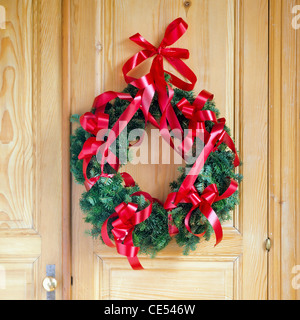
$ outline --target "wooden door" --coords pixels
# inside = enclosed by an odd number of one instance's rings
[[[299,115],[300,35],[299,0],[33,0],[0,0],[0,288],[0,299],[46,299],[46,293],[42,287],[47,265],[55,265],[57,282],[56,299],[267,299],[299,299],[299,247],[299,173]],[[244,177],[240,190],[241,203],[234,213],[232,220],[224,226],[224,239],[215,249],[213,237],[209,242],[202,241],[197,250],[188,256],[183,256],[180,248],[173,242],[153,260],[141,256],[145,271],[132,271],[125,258],[85,235],[86,226],[78,204],[83,188],[70,181],[69,164],[69,118],[71,113],[83,113],[90,110],[94,97],[106,90],[122,90],[125,86],[121,71],[122,64],[139,49],[127,38],[138,31],[153,44],[158,44],[167,25],[176,17],[181,17],[190,24],[188,31],[177,44],[190,50],[191,57],[187,62],[199,78],[194,92],[205,89],[214,93],[217,106],[231,127],[243,165],[240,170]],[[176,166],[130,166],[126,167],[142,188],[163,201],[169,190],[168,184],[176,175]],[[265,251],[265,241],[268,236],[271,240],[271,251]],[[154,180],[159,187],[153,187]]]
[[[57,0],[46,1],[28,0],[0,0],[1,10],[6,14],[0,30],[0,176],[0,299],[46,299],[46,292],[42,286],[42,281],[46,274],[46,265],[55,265],[58,287],[56,291],[56,299],[62,298],[62,153],[62,115],[61,40],[61,1]]]
[[[267,150],[268,140],[268,0],[195,0],[191,1],[173,0],[153,0],[149,1],[133,0],[116,1],[108,0],[93,0],[85,1],[75,0],[70,2],[70,45],[69,74],[71,113],[83,113],[90,110],[94,97],[107,90],[119,91],[125,87],[121,69],[125,61],[139,50],[128,38],[138,32],[153,44],[158,45],[166,27],[174,18],[181,17],[189,24],[188,32],[175,44],[190,50],[190,58],[187,63],[197,75],[196,93],[204,89],[214,93],[216,104],[231,128],[243,165],[240,169],[245,181],[240,185],[241,203],[233,215],[232,221],[224,226],[224,240],[214,249],[214,239],[208,242],[202,241],[196,251],[187,256],[182,256],[182,251],[174,241],[154,259],[143,257],[139,258],[146,270],[133,272],[125,258],[118,255],[115,250],[107,247],[85,235],[86,226],[78,204],[83,188],[72,182],[72,274],[73,278],[72,295],[74,299],[267,299],[267,252],[264,245],[267,237],[268,157]],[[175,166],[146,166],[147,170],[140,165],[127,168],[143,190],[163,200],[169,191],[168,183],[177,175]],[[163,178],[156,178],[160,174]]]

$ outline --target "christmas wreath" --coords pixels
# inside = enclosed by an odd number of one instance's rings
[[[195,96],[193,90],[197,78],[182,60],[188,58],[188,50],[180,48],[168,48],[186,32],[187,24],[179,17],[169,25],[160,46],[156,48],[138,33],[129,38],[143,48],[125,63],[122,70],[128,86],[121,92],[107,91],[96,97],[91,111],[81,115],[73,115],[70,120],[80,124],[71,137],[71,170],[77,183],[85,184],[86,190],[80,200],[80,206],[85,215],[85,221],[93,226],[89,233],[95,238],[100,238],[107,246],[116,247],[119,254],[126,256],[133,269],[143,269],[136,254],[143,253],[153,257],[175,237],[177,243],[184,248],[183,253],[188,254],[190,250],[194,250],[201,237],[209,240],[212,233],[215,233],[217,245],[222,239],[222,222],[230,219],[230,213],[239,202],[238,185],[242,178],[234,169],[241,164],[224,118],[219,119],[219,112],[213,100],[213,95],[204,90]],[[149,123],[159,129],[162,137],[169,143],[171,147],[185,159],[195,159],[182,168],[178,179],[170,183],[171,191],[164,204],[147,193],[142,191],[132,177],[126,172],[120,173],[119,168],[130,158],[130,151],[143,140],[143,133],[134,142],[129,140],[129,134],[134,129],[144,130]],[[150,72],[137,80],[127,74],[144,61],[154,56]],[[163,68],[164,59],[189,81],[185,82]],[[175,146],[177,139],[179,144]]]

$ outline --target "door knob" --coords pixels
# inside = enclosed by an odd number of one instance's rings
[[[57,286],[57,281],[54,277],[48,276],[43,280],[43,287],[47,292],[51,292],[55,290]]]

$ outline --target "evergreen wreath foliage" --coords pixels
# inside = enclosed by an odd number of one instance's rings
[[[84,215],[85,222],[89,223],[93,226],[89,232],[95,238],[101,238],[101,227],[108,217],[115,211],[115,207],[122,202],[132,202],[138,204],[138,210],[145,208],[148,204],[143,196],[130,196],[140,190],[139,186],[129,187],[124,187],[121,175],[115,172],[109,165],[105,164],[105,172],[116,174],[111,178],[101,177],[89,191],[83,193],[79,203]],[[167,246],[171,239],[168,229],[168,213],[161,204],[154,202],[152,212],[149,218],[135,227],[133,234],[133,240],[134,246],[140,247],[140,252],[154,257],[161,250]],[[212,184],[216,184],[220,194],[226,190],[230,182],[230,178],[235,179],[238,183],[242,180],[242,176],[236,173],[233,163],[234,154],[223,142],[215,152],[211,153],[205,163],[195,183],[196,190],[201,194],[206,187]],[[180,203],[171,213],[173,221],[179,230],[175,238],[179,246],[183,246],[183,254],[189,254],[190,250],[195,250],[200,238],[193,235],[185,228],[184,220],[192,205],[187,203]],[[78,160],[78,156],[82,149],[84,142],[93,135],[85,131],[82,127],[78,127],[71,137],[71,171],[77,183],[83,184],[85,180],[83,175],[82,166],[83,160]],[[213,203],[212,207],[221,222],[231,219],[230,213],[239,202],[238,190],[231,197]],[[209,240],[213,230],[209,222],[197,208],[190,218],[190,225],[193,233],[201,233],[205,231],[205,240]],[[187,129],[189,121],[175,105],[184,97],[192,104],[195,98],[194,93],[175,88],[171,103],[181,125],[183,129]],[[114,102],[106,105],[105,113],[109,114],[109,129],[111,129],[116,121],[128,106],[129,102],[117,98]],[[128,133],[134,129],[145,129],[145,122],[143,112],[139,109],[126,128]],[[94,155],[88,167],[87,174],[89,178],[101,175],[100,165]],[[171,190],[177,192],[186,175],[186,170],[193,165],[186,165],[186,168],[180,168],[180,175],[178,179],[170,183]],[[156,94],[150,107],[150,113],[159,121],[161,114]],[[219,113],[214,101],[208,100],[203,109],[214,111],[218,119]],[[128,139],[125,145],[118,147],[122,142],[118,136],[115,142],[117,146],[116,151],[123,148],[127,149],[127,157],[131,157]],[[134,98],[138,89],[129,84],[123,92],[128,93]],[[112,240],[112,222],[117,218],[111,218],[108,224],[109,234]],[[210,132],[213,126],[213,122],[205,121],[206,131]],[[79,123],[80,115],[73,115],[70,121]],[[229,128],[225,125],[225,131],[230,134]],[[90,111],[94,113],[95,109]]]

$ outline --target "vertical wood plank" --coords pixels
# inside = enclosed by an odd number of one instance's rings
[[[62,165],[62,230],[62,249],[63,287],[63,300],[71,300],[71,189],[70,166],[70,113],[71,96],[70,93],[70,43],[70,7],[71,5],[70,0],[63,0],[62,3],[62,79],[62,156],[63,160]]]
[[[296,204],[295,208],[296,210],[296,258],[295,265],[300,265],[300,196],[299,198],[300,192],[300,29],[298,29],[296,35],[296,58],[297,56],[296,65],[296,107],[295,115],[296,121],[296,168],[295,172],[296,172]],[[296,296],[297,300],[300,300],[300,291],[298,287]],[[297,5],[300,5],[300,1],[298,0],[296,2]],[[299,275],[299,269],[297,266],[297,271]],[[298,24],[300,22],[298,18]],[[297,283],[299,284],[299,280]],[[296,274],[293,275],[296,276]],[[299,10],[298,13],[299,15]]]
[[[272,249],[269,253],[269,260],[268,277],[269,283],[268,290],[270,299],[280,299],[281,285],[281,258],[280,254],[281,238],[281,149],[282,140],[281,137],[281,114],[282,92],[281,88],[282,70],[281,58],[282,52],[282,30],[281,12],[282,1],[274,0],[270,2],[270,8],[269,27],[270,31],[269,46],[270,48],[269,53],[270,57],[269,68],[269,153],[269,215],[268,219],[269,223],[269,228],[268,233],[272,243]]]
[[[240,125],[242,117],[242,110],[243,92],[242,88],[243,70],[244,59],[243,61],[244,52],[243,48],[244,38],[244,31],[243,26],[244,24],[243,9],[241,1],[235,1],[235,22],[234,39],[235,37],[234,46],[234,96],[234,136],[235,142],[238,149],[240,158],[243,159],[243,151],[241,145],[241,137],[243,129],[241,125]],[[233,220],[233,224],[237,230],[241,230],[243,218],[243,214],[239,205],[234,211]],[[240,201],[243,202],[243,183],[239,185],[240,191]],[[235,171],[240,172],[241,168],[237,168]]]
[[[297,216],[296,205],[299,194],[296,189],[297,167],[300,165],[296,163],[297,155],[296,156],[297,146],[297,120],[299,113],[297,114],[296,80],[297,72],[296,30],[291,27],[292,7],[296,5],[296,1],[282,1],[282,111],[281,115],[282,123],[282,143],[281,148],[282,152],[281,173],[282,193],[281,206],[281,225],[282,231],[281,242],[282,262],[281,267],[282,277],[281,294],[283,299],[295,299],[297,292],[292,286],[292,279],[295,275],[291,272],[296,263],[296,245],[297,235],[296,222]]]
[[[293,286],[294,277],[299,273],[297,266],[300,262],[299,247],[299,182],[300,178],[299,171],[299,67],[299,46],[300,38],[299,31],[292,28],[292,8],[300,4],[299,0],[290,0],[288,1],[271,1],[270,15],[270,142],[269,201],[270,205],[269,214],[269,234],[272,241],[272,247],[269,254],[269,299],[299,299],[299,290]]]
[[[96,62],[99,58],[99,53],[97,52],[96,45],[99,41],[96,37],[96,30],[99,30],[99,20],[95,19],[100,16],[100,1],[94,0],[87,1],[75,0],[71,2],[71,42],[70,68],[71,84],[71,114],[75,113],[82,114],[91,109],[94,98],[99,92],[99,88],[95,86],[99,83],[98,77],[102,76],[95,68]],[[84,232],[90,227],[83,220],[83,214],[79,206],[79,200],[85,189],[81,186],[77,186],[73,180],[72,185],[72,274],[73,278],[72,295],[72,299],[93,299],[94,295],[93,262],[93,240]]]
[[[0,293],[8,299],[45,299],[45,292],[42,288],[42,279],[46,276],[46,264],[56,264],[57,280],[61,284],[61,261],[62,257],[61,244],[61,212],[62,196],[61,181],[62,169],[61,146],[61,43],[61,1],[29,0],[20,1],[11,0],[0,2],[6,9],[6,29],[0,31],[1,42],[0,55],[0,72],[1,76],[0,109],[1,122],[0,139],[1,156],[0,215],[1,224],[0,239],[2,249],[0,254],[1,266],[7,273],[8,288]],[[61,299],[61,286],[56,293],[57,299]]]
[[[267,299],[267,279],[266,275],[267,265],[267,253],[263,246],[267,235],[267,197],[268,177],[267,173],[268,165],[268,44],[268,0],[246,0],[242,2],[243,18],[243,63],[242,68],[243,76],[240,83],[242,92],[241,111],[241,145],[243,165],[241,169],[244,179],[242,185],[242,201],[240,209],[243,215],[243,224],[242,229],[244,249],[243,254],[243,299]]]
[[[1,182],[0,187],[0,204],[1,208],[0,217],[0,229],[19,228],[29,228],[33,225],[34,200],[34,160],[33,156],[34,152],[33,133],[32,129],[34,114],[34,109],[32,109],[32,79],[33,57],[32,47],[33,43],[32,23],[33,11],[32,1],[2,1],[1,3],[5,9],[6,13],[6,18],[5,29],[0,29],[0,57],[1,61],[0,66],[0,165],[0,178]]]
[[[42,0],[36,2],[38,18],[37,26],[39,35],[36,49],[39,65],[37,77],[38,95],[36,103],[37,109],[37,127],[36,131],[37,141],[36,157],[37,167],[37,196],[39,222],[37,226],[38,230],[42,237],[42,252],[39,262],[39,275],[36,286],[38,299],[46,299],[46,294],[41,284],[43,278],[46,274],[46,264],[56,264],[56,278],[58,283],[62,283],[62,75],[62,65],[61,54],[62,50],[61,29],[61,0],[54,0],[52,1]],[[62,299],[62,287],[60,286],[56,291],[56,300]]]

